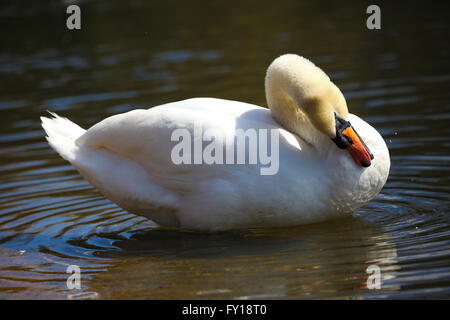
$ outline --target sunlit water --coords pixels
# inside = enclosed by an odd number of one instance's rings
[[[227,1],[195,6],[189,2],[105,1],[79,2],[82,9],[82,31],[65,30],[65,6],[55,1],[30,2],[22,7],[8,1],[0,5],[0,120],[0,298],[105,298],[188,299],[233,298],[248,299],[351,298],[448,298],[450,291],[449,163],[450,157],[450,55],[448,10],[431,6],[382,7],[382,31],[370,31],[365,28],[366,6],[359,1],[345,6],[332,2],[281,1],[258,8],[252,3],[232,7]],[[285,229],[239,231],[210,234],[189,233],[162,229],[153,222],[126,212],[104,198],[47,145],[38,119],[49,110],[57,112],[86,128],[110,115],[192,97],[207,96],[244,101],[265,106],[263,83],[265,69],[274,57],[287,51],[305,55],[325,70],[344,93],[351,111],[365,119],[383,135],[391,153],[391,171],[386,186],[374,200],[348,218],[324,223]],[[81,289],[68,290],[66,267],[77,264],[81,269]],[[366,285],[369,265],[381,267],[382,289],[369,290]]]

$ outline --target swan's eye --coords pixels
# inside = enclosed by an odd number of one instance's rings
[[[351,138],[344,135],[341,133],[351,126],[350,122],[349,122],[345,120],[340,117],[335,113],[335,119],[336,137],[331,139],[335,142],[335,144],[341,149],[345,149],[349,146],[348,145],[353,143],[353,142]]]

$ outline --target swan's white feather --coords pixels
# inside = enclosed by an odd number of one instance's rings
[[[111,200],[130,212],[145,216],[163,225],[187,229],[211,231],[239,228],[287,226],[320,221],[350,213],[370,200],[380,191],[386,180],[389,170],[389,153],[383,140],[376,130],[355,115],[350,115],[350,121],[376,157],[369,168],[358,167],[345,150],[338,149],[329,139],[323,141],[323,147],[320,151],[312,147],[295,135],[285,130],[272,118],[268,109],[245,103],[211,98],[196,98],[155,107],[147,110],[136,110],[107,118],[85,131],[68,120],[57,116],[53,119],[41,118],[51,146],[78,169],[81,174]],[[175,142],[171,142],[171,134],[175,128],[186,128],[193,134],[194,124],[207,128],[216,128],[233,136],[236,128],[275,129],[280,131],[279,173],[272,175],[260,175],[260,165],[209,165],[205,164],[187,165],[174,165],[170,156]]]

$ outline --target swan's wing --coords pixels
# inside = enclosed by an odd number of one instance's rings
[[[290,215],[300,206],[311,213],[304,199],[314,198],[318,195],[325,196],[312,187],[317,179],[315,164],[311,157],[304,156],[309,147],[290,133],[280,127],[272,118],[269,110],[240,102],[206,98],[197,98],[155,107],[148,110],[136,110],[110,117],[93,126],[76,139],[71,150],[73,155],[69,160],[83,176],[108,198],[128,211],[145,216],[163,225],[201,230],[222,230],[238,225],[276,225],[276,221],[285,221],[274,217],[274,211],[283,215]],[[229,136],[234,138],[238,129],[274,129],[279,131],[279,172],[274,175],[261,175],[260,169],[267,165],[225,165],[193,164],[194,152],[190,147],[191,164],[177,164],[173,161],[172,152],[175,146],[181,144],[177,138],[174,142],[171,135],[178,129],[185,129],[194,140],[189,142],[195,145],[195,128],[220,130],[225,138]],[[211,142],[201,141],[203,151]],[[277,206],[282,206],[283,210],[276,210]],[[225,148],[230,147],[226,139]]]
[[[243,103],[217,99],[197,98],[155,107],[147,110],[140,109],[117,115],[112,116],[98,123],[92,127],[75,142],[79,146],[84,146],[96,149],[101,149],[132,160],[139,164],[144,170],[151,174],[155,182],[162,187],[181,192],[190,190],[194,178],[196,182],[220,176],[226,168],[218,166],[179,164],[175,164],[171,157],[173,148],[179,143],[178,139],[172,140],[172,135],[176,129],[186,129],[195,140],[195,130],[217,129],[226,134],[234,135],[236,126],[257,128],[258,127],[277,126],[266,109]],[[194,161],[193,153],[191,155],[192,164]]]

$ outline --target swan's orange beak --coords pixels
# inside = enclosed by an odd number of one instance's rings
[[[368,167],[371,165],[371,161],[374,157],[367,146],[359,136],[352,126],[348,126],[345,130],[342,131],[342,135],[346,137],[349,143],[347,147],[348,150],[357,164],[364,167]]]

